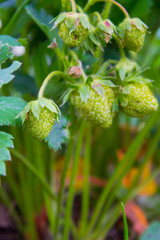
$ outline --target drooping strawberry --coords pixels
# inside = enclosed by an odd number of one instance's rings
[[[76,110],[80,113],[81,117],[94,124],[100,127],[106,128],[110,126],[111,126],[114,115],[113,110],[112,112],[113,103],[115,99],[115,96],[113,90],[109,87],[105,85],[101,86],[99,83],[99,87],[100,91],[98,93],[97,89],[97,86],[95,89],[89,85],[88,88],[89,93],[86,101],[83,100],[81,96],[81,89],[80,92],[76,89],[71,95],[71,103],[75,106]]]
[[[137,117],[143,117],[158,109],[158,102],[157,100],[150,89],[147,84],[144,83],[132,82],[125,85],[128,89],[128,93],[125,93],[124,96],[126,104],[124,104],[124,105],[120,103],[120,106],[123,111],[124,112],[130,116]]]
[[[51,130],[54,124],[54,123],[56,119],[59,123],[59,116],[60,112],[59,109],[55,103],[51,100],[44,98],[40,98],[40,99],[33,101],[29,102],[25,108],[20,114],[21,115],[22,123],[23,123],[25,128],[31,133],[31,135],[40,140],[42,140],[47,137]]]
[[[125,18],[125,20],[121,23],[119,25],[119,35],[124,46],[128,48],[130,50],[137,52],[143,47],[146,33],[148,27],[138,18]]]
[[[52,29],[51,30],[55,29],[58,25],[58,31],[60,36],[65,43],[66,44],[72,47],[78,46],[83,40],[87,37],[90,30],[90,25],[88,17],[85,14],[81,13],[74,13],[70,12],[68,13],[64,13],[60,14],[57,18],[53,19],[54,23],[54,25]]]

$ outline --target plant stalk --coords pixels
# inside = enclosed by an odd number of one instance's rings
[[[43,82],[39,91],[38,98],[39,99],[43,97],[43,94],[46,87],[48,83],[51,79],[52,77],[58,75],[64,77],[65,75],[63,72],[59,71],[54,71],[52,72],[47,76]]]
[[[129,18],[129,15],[127,11],[122,5],[117,2],[113,0],[89,0],[84,9],[85,12],[93,5],[98,2],[103,1],[112,3],[118,7],[120,8],[118,9],[122,9],[120,10],[124,13],[125,17]]]
[[[76,4],[74,0],[70,0],[72,7],[72,12],[75,13],[76,13]]]

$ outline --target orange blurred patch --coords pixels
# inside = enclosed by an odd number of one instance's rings
[[[123,181],[123,185],[127,188],[129,188],[132,184],[134,180],[138,174],[139,169],[137,167],[133,167],[124,178]],[[155,180],[151,180],[139,193],[139,195],[148,196],[150,196],[156,193],[157,189],[157,185]],[[138,182],[140,183],[144,182],[150,175],[152,168],[152,160],[149,160],[151,161],[147,163],[142,172],[140,181]],[[125,152],[123,149],[119,149],[121,150],[118,150],[117,155],[120,162],[123,159]],[[144,149],[142,149],[139,153],[137,159],[140,159],[144,153]]]
[[[153,180],[149,182],[139,193],[139,195],[148,196],[150,196],[156,193],[157,189],[157,185],[155,181],[156,180]],[[137,168],[132,168],[123,180],[123,185],[127,188],[129,188],[132,184],[134,180],[138,174],[139,169]],[[144,182],[149,176],[151,172],[151,163],[148,163],[145,167],[141,175],[141,178],[139,182],[140,183]]]
[[[146,217],[143,211],[137,204],[132,201],[130,201],[130,203],[129,201],[125,207],[125,210],[127,218],[133,223],[133,228],[135,232],[140,235],[146,230],[148,226],[148,222]]]

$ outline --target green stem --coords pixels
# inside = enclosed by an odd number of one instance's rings
[[[13,29],[16,24],[15,24],[16,22],[19,18],[21,14],[21,13],[25,6],[30,0],[27,0],[23,1],[21,5],[20,5],[15,13],[11,19],[6,27],[2,32],[2,34],[10,34],[10,33]]]
[[[69,189],[67,201],[65,215],[65,221],[64,219],[65,224],[63,232],[63,235],[62,240],[68,240],[69,236],[69,231],[71,219],[73,199],[74,199],[74,183],[76,176],[78,166],[78,162],[80,155],[82,145],[83,141],[83,137],[85,125],[85,123],[86,122],[82,121],[79,132],[79,138],[77,144],[77,146],[75,152],[75,156],[73,160],[72,171],[71,176]]]
[[[101,229],[98,229],[98,231],[96,231],[87,239],[90,240],[96,240],[97,238],[101,239],[105,238],[108,232],[114,224],[120,215],[120,210],[119,203],[112,207],[112,209],[107,214],[107,222],[105,221],[103,221],[103,225],[101,225]],[[158,168],[150,175],[148,179],[147,179],[141,184],[137,187],[137,186],[130,192],[132,193],[128,193],[123,200],[124,203],[128,202],[129,200],[134,198],[148,183],[157,177],[160,173],[160,168]]]
[[[124,59],[126,58],[124,49],[122,47],[120,41],[116,35],[114,33],[113,36],[119,48],[120,52],[121,58]]]
[[[98,20],[98,21],[102,21],[102,18],[100,14],[96,11],[97,12],[93,12],[93,16],[96,16]]]
[[[55,194],[54,194],[49,186],[45,180],[33,165],[28,161],[27,160],[26,158],[14,149],[11,149],[10,151],[15,157],[21,161],[22,164],[23,162],[23,166],[24,164],[26,168],[27,167],[34,175],[39,180],[46,191],[50,196],[53,200],[57,200],[57,198]]]
[[[107,19],[109,15],[112,4],[111,2],[107,2],[104,10],[102,13],[102,17],[103,19]]]
[[[72,12],[76,13],[76,4],[74,0],[70,0],[72,7]]]
[[[121,9],[124,14],[128,19],[129,17],[129,15],[125,8],[120,4],[117,2],[113,0],[92,0],[88,1],[88,2],[85,7],[84,10],[85,12],[93,5],[97,2],[103,1],[112,3]]]
[[[102,193],[96,206],[94,211],[92,215],[91,221],[88,228],[88,231],[91,231],[97,221],[98,220],[98,226],[100,222],[101,222],[103,214],[106,213],[106,207],[108,208],[112,199],[116,192],[116,188],[118,188],[119,184],[128,171],[131,167],[134,162],[134,160],[138,151],[139,151],[141,145],[144,139],[155,122],[159,113],[159,111],[152,115],[146,124],[145,127],[139,134],[135,139],[133,143],[128,150],[123,159],[118,165],[115,170],[107,184]],[[111,192],[109,199],[106,204],[105,209],[103,212],[102,216],[98,219],[99,216],[104,206],[104,204],[110,192]],[[117,186],[111,191],[112,187],[115,182],[117,182]]]
[[[81,218],[81,222],[80,227],[81,227],[80,231],[80,235],[83,237],[85,234],[85,233],[87,226],[87,222],[89,210],[89,200],[90,186],[89,182],[90,170],[90,165],[91,141],[91,126],[92,125],[88,124],[87,134],[86,136],[85,151],[85,155],[84,159],[85,161],[83,165],[84,165],[84,180],[83,184],[82,201],[82,207]]]
[[[68,168],[72,154],[74,146],[74,140],[75,139],[71,138],[70,143],[69,143],[67,151],[64,165],[61,177],[60,186],[57,202],[58,202],[56,217],[55,224],[54,236],[55,240],[57,239],[58,230],[60,217],[61,210],[61,206],[63,194],[65,184],[65,180]]]
[[[123,216],[124,230],[124,240],[128,240],[128,228],[126,216],[125,211],[124,204],[121,202]]]
[[[39,91],[38,98],[39,99],[43,97],[43,94],[46,87],[48,83],[51,79],[52,77],[58,75],[64,77],[65,75],[63,72],[59,71],[54,71],[52,72],[47,76],[43,82]]]

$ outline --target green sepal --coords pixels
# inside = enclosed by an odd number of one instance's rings
[[[132,20],[131,18],[131,23],[130,21],[131,25],[135,25],[137,29],[143,30],[144,26],[147,30],[148,28],[148,27],[141,19],[137,18],[133,18]]]
[[[78,91],[80,95],[82,102],[85,102],[86,104],[88,97],[89,99],[90,95],[89,86],[85,84],[86,85],[82,85],[79,89],[78,87]]]
[[[95,32],[90,32],[89,35],[90,40],[96,45],[99,46],[101,46],[101,42],[100,42],[98,34],[94,31]]]
[[[62,102],[60,106],[62,106],[69,100],[71,93],[75,90],[73,89],[67,89],[62,96],[61,100],[62,98]]]
[[[128,103],[127,99],[123,93],[119,94],[119,102],[121,106],[126,107]]]
[[[91,83],[91,86],[97,93],[98,94],[102,96],[104,95],[105,91],[102,85],[99,83],[95,81]]]
[[[98,22],[97,27],[97,28],[106,33],[110,35],[112,35],[115,31],[116,33],[116,29],[113,23],[108,19]]]
[[[86,49],[84,50],[90,51],[93,56],[94,54],[94,46],[92,41],[90,41],[89,37],[88,37],[84,39],[82,43],[82,46]]]
[[[65,23],[66,25],[70,31],[70,33],[74,31],[76,27],[76,21],[78,18],[71,16],[72,17],[68,17],[65,19]]]
[[[125,68],[121,67],[119,69],[119,75],[121,80],[123,81],[125,79],[126,73],[127,73]]]
[[[52,100],[44,98],[40,98],[40,99],[35,100],[28,103],[22,112],[21,111],[17,117],[21,116],[22,122],[23,124],[25,120],[28,112],[31,111],[32,111],[35,117],[39,120],[39,115],[41,111],[41,109],[45,107],[49,109],[51,112],[55,113],[55,116],[58,123],[59,119],[60,111],[58,107]]]
[[[96,82],[101,84],[104,85],[111,87],[116,87],[116,85],[110,80],[104,80],[106,79],[102,80],[104,79],[97,79],[99,78],[95,79]]]
[[[125,59],[121,59],[117,64],[115,67],[115,68],[118,73],[119,77],[122,80],[120,81],[124,81],[127,75],[131,75],[129,74],[132,73],[133,71],[137,72],[136,71],[140,69],[140,68],[136,62],[129,60],[131,59],[126,58]]]
[[[123,86],[122,90],[123,94],[129,94],[130,93],[130,89],[128,85],[124,85],[126,86]]]
[[[39,120],[39,116],[41,109],[41,107],[39,101],[35,100],[37,101],[32,101],[31,104],[31,110],[34,116]]]
[[[90,31],[91,26],[87,15],[82,13],[79,14],[79,19],[84,28],[88,29]]]
[[[89,84],[93,82],[93,80],[94,80],[92,76],[89,76],[86,81],[86,84]]]
[[[112,111],[115,113],[117,113],[119,110],[119,103],[118,98],[116,98],[113,103]]]
[[[147,78],[145,78],[141,76],[137,77],[133,77],[125,79],[126,84],[127,83],[134,82],[145,84],[146,84],[154,82],[155,81]]]
[[[142,21],[138,18],[134,18],[130,19],[131,18],[125,18],[123,22],[119,25],[118,32],[119,35],[121,39],[123,39],[125,34],[126,29],[127,31],[131,31],[132,29],[133,24],[137,29],[142,30],[145,28],[146,29],[148,29],[148,26]]]
[[[81,83],[74,83],[66,82],[66,83],[68,87],[73,89],[78,88],[83,84]]]
[[[67,13],[63,13],[61,14],[52,20],[51,19],[50,23],[54,22],[54,26],[52,27],[50,31],[54,30],[58,25],[59,24],[67,17]]]

